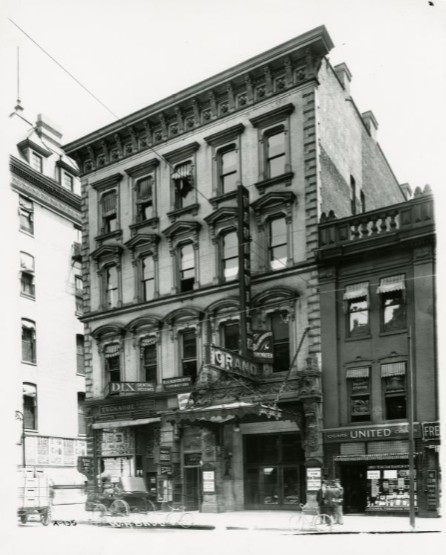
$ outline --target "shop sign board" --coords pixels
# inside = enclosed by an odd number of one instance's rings
[[[433,422],[422,422],[422,434],[423,440],[440,440],[440,421],[435,421]]]
[[[133,401],[134,402],[125,403],[100,405],[92,408],[92,412],[96,414],[103,415],[115,415],[120,416],[123,414],[137,410],[146,411],[155,411],[155,399],[146,399],[137,402]]]
[[[159,455],[159,459],[161,463],[171,462],[171,449],[172,448],[164,446],[160,447]]]
[[[237,354],[211,344],[208,349],[208,364],[223,370],[251,380],[256,380],[259,375],[259,368],[257,364]]]
[[[323,430],[324,440],[327,443],[363,441],[380,440],[391,439],[395,440],[400,439],[407,439],[409,435],[408,423],[402,423],[398,424],[394,424],[370,426],[360,426]],[[420,437],[420,423],[414,423],[414,437]]]
[[[377,480],[381,478],[381,474],[380,470],[367,470],[367,479],[373,480]]]
[[[255,361],[262,363],[267,363],[272,364],[273,360],[273,355],[272,342],[273,340],[272,331],[262,330],[253,330],[253,352],[252,354]]]
[[[438,491],[437,490],[437,470],[427,470],[427,502],[429,510],[436,510],[437,506]]]
[[[239,279],[240,319],[240,339],[242,354],[246,357],[252,350],[252,329],[251,306],[251,251],[249,191],[244,185],[239,185],[237,189],[238,221],[237,231],[238,237],[238,257]]]
[[[202,475],[203,493],[215,493],[215,471],[213,470],[203,470]]]
[[[191,378],[186,376],[184,377],[167,378],[162,380],[163,386],[165,390],[173,390],[182,388],[187,387],[191,385]]]
[[[199,466],[201,462],[201,452],[196,452],[192,453],[185,453],[184,456],[184,465],[187,466]]]
[[[321,486],[321,468],[307,468],[306,476],[307,480],[307,491],[318,491]]]
[[[161,465],[160,468],[160,474],[163,475],[170,474],[172,473],[172,469],[171,465],[167,464],[169,465]]]
[[[155,392],[155,384],[152,382],[111,382],[109,385],[109,393],[140,393]]]

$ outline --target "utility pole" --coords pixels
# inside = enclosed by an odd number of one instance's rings
[[[413,530],[415,529],[415,508],[414,485],[414,476],[415,472],[414,459],[414,406],[413,383],[413,353],[412,332],[412,328],[410,325],[408,336],[408,369],[407,376],[408,420],[409,444],[409,511],[410,525]]]

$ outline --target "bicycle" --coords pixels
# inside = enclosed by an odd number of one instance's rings
[[[294,533],[306,531],[332,532],[333,520],[328,514],[315,514],[313,515],[304,513],[304,507],[301,503],[300,508],[300,512],[290,517],[290,530]]]
[[[177,506],[172,506],[168,505],[169,511],[164,520],[164,525],[170,527],[179,526],[185,529],[190,528],[193,524],[194,520],[193,516],[190,512],[186,512],[186,507],[181,505]]]

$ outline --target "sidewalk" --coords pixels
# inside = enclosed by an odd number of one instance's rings
[[[292,533],[290,527],[290,518],[297,513],[293,511],[243,511],[220,513],[201,513],[194,510],[192,529],[225,530],[261,530],[265,531],[272,530]],[[100,525],[122,527],[161,526],[167,514],[162,512],[144,514],[135,513],[126,517],[114,516],[108,516],[96,520],[92,512],[86,511],[83,505],[59,505],[53,507],[53,521],[62,520],[74,520],[78,524]],[[334,525],[331,533],[375,533],[412,532],[408,516],[381,516],[359,515],[345,515],[343,525]],[[437,532],[443,530],[443,518],[415,518],[415,532]]]

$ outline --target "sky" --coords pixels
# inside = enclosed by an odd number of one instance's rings
[[[14,109],[17,93],[17,46],[20,50],[20,98],[28,118],[42,112],[61,127],[65,144],[113,121],[114,117],[16,27],[9,19],[19,26],[116,115],[122,117],[322,24],[326,26],[335,46],[328,57],[333,65],[345,61],[353,75],[351,93],[360,111],[372,110],[379,123],[378,139],[400,183],[410,183],[412,188],[429,183],[435,192],[441,191],[444,175],[443,160],[446,144],[446,0],[435,0],[432,7],[427,0],[197,0],[18,0],[7,2],[1,0],[3,41],[1,53],[5,66],[2,98],[5,117]]]

